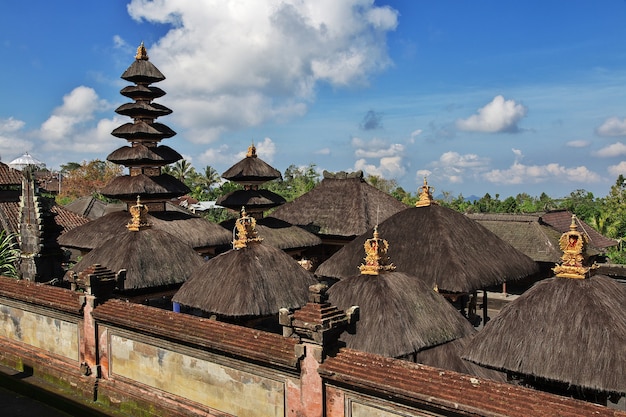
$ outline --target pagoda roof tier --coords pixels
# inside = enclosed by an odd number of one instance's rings
[[[245,184],[261,184],[282,177],[280,172],[256,156],[256,152],[251,154],[249,151],[249,155],[238,162],[222,174],[222,178],[235,182]]]
[[[131,176],[127,175],[117,177],[110,181],[102,190],[102,194],[107,197],[112,198],[119,199],[123,201],[134,201],[139,194],[143,199],[168,199],[181,196],[190,192],[189,188],[183,183],[171,175],[163,174],[156,176],[150,176],[142,174]]]
[[[149,84],[162,81],[166,78],[148,59],[136,59],[127,69],[122,75],[121,78],[127,81],[139,84]]]
[[[164,96],[166,92],[158,87],[141,85],[125,86],[120,92],[123,95],[134,100],[150,100]]]
[[[254,211],[254,209],[267,209],[275,207],[285,203],[286,201],[283,197],[268,190],[262,189],[260,190],[237,190],[219,198],[216,202],[218,205],[235,210],[240,210],[243,206],[250,211]]]
[[[120,126],[112,131],[112,135],[121,138],[129,140],[137,140],[141,139],[156,140],[173,137],[177,134],[166,125],[159,123],[148,123],[144,121],[138,121],[135,123],[127,123]]]
[[[152,118],[154,119],[158,117],[167,115],[172,113],[172,110],[160,104],[143,101],[139,101],[131,103],[127,103],[120,106],[115,110],[116,113],[134,118]]]
[[[164,165],[170,164],[182,159],[182,156],[176,151],[168,146],[162,145],[154,147],[149,147],[138,143],[131,146],[123,146],[112,152],[107,158],[107,160],[114,163],[128,166],[145,164]]]

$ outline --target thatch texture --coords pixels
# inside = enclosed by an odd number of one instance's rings
[[[186,194],[190,191],[186,185],[174,177],[168,174],[163,174],[156,176],[150,176],[143,174],[130,176],[130,175],[119,176],[110,181],[100,192],[107,197],[123,200],[133,201],[139,195],[153,199],[168,199]]]
[[[265,244],[284,250],[304,248],[308,248],[321,245],[321,239],[315,235],[297,226],[294,226],[281,220],[271,217],[266,217],[256,220],[256,229],[263,238]],[[235,219],[220,222],[220,225],[229,231],[233,231],[235,227]]]
[[[328,292],[329,302],[344,311],[355,304],[361,307],[355,333],[344,332],[339,339],[349,348],[391,357],[401,357],[473,334],[474,328],[445,298],[417,279],[402,272],[388,272],[378,275],[354,275],[331,286]]]
[[[295,225],[301,226],[318,235],[334,236],[350,238],[363,234],[377,224],[408,207],[390,195],[379,190],[365,182],[361,171],[352,174],[334,175],[325,172],[325,178],[312,190],[291,202],[285,204],[273,211],[272,216]]]
[[[149,163],[157,162],[161,165],[165,165],[170,164],[182,159],[182,156],[176,151],[168,146],[162,145],[155,147],[150,147],[140,144],[136,144],[133,146],[123,146],[112,152],[107,158],[108,161],[118,164],[126,164],[130,162],[134,164]]]
[[[510,244],[518,250],[537,262],[548,262],[553,263],[558,262],[561,258],[562,252],[559,247],[559,240],[563,232],[560,232],[542,222],[540,215],[522,214],[479,213],[477,214],[467,214],[468,217],[478,222],[502,239]]]
[[[167,211],[163,212],[152,212],[147,214],[147,221],[151,224],[153,229],[161,230],[174,236],[193,248],[197,249],[229,245],[232,240],[232,234],[217,224],[192,214],[178,211]],[[106,215],[65,233],[59,239],[59,245],[84,250],[91,250],[98,246],[104,241],[112,237],[119,237],[128,233],[126,226],[131,221],[131,215],[126,211],[117,211]]]
[[[153,118],[156,118],[167,115],[172,113],[172,110],[160,104],[142,101],[138,101],[136,102],[123,104],[116,109],[116,113],[134,118],[141,116],[144,117],[149,116]]]
[[[111,133],[114,136],[130,140],[150,139],[159,140],[172,137],[176,135],[176,132],[164,124],[155,122],[153,123],[148,123],[144,121],[138,121],[135,123],[126,123],[113,130]]]
[[[120,92],[121,94],[134,100],[139,100],[141,99],[148,100],[161,97],[166,94],[164,90],[154,86],[136,85],[123,87]]]
[[[404,210],[390,217],[378,225],[378,231],[388,241],[391,248],[390,254],[398,270],[419,278],[431,288],[436,286],[443,291],[464,293],[532,275],[538,271],[536,263],[488,230],[459,212],[437,205],[417,207]],[[344,279],[354,274],[363,257],[363,243],[373,234],[371,229],[346,245],[317,268],[316,275],[336,279]]]
[[[508,305],[476,335],[465,353],[464,358],[484,366],[513,373],[600,391],[626,393],[626,287],[605,276],[597,275],[587,279],[552,278],[541,281]]]
[[[246,157],[235,164],[222,174],[222,177],[230,181],[241,183],[257,183],[259,184],[279,178],[281,178],[281,173],[258,157],[254,156],[255,157]]]
[[[257,190],[237,190],[218,198],[215,204],[238,211],[243,207],[251,211],[254,209],[269,209],[285,203],[285,199],[281,196],[271,191],[263,189]]]
[[[201,258],[190,246],[168,233],[154,228],[148,228],[137,232],[126,231],[124,234],[115,236],[103,242],[96,248],[84,256],[71,270],[78,273],[94,264],[99,264],[115,272],[123,269],[127,270],[124,290],[146,289],[183,283],[192,273],[206,263]]]
[[[304,306],[308,299],[308,287],[318,282],[314,276],[299,265],[296,261],[279,249],[262,243],[253,243],[244,248],[223,253],[209,260],[201,267],[195,270],[188,280],[181,287],[173,298],[174,302],[220,316],[232,318],[253,316],[257,317],[277,314],[281,308],[295,309]]]
[[[109,203],[109,204],[90,196],[83,196],[63,206],[68,210],[92,220],[99,218],[107,214],[117,211],[122,211],[126,209],[126,204],[120,203],[115,204]]]
[[[127,81],[136,83],[137,84],[149,84],[165,80],[165,76],[147,59],[136,59],[126,70],[122,75],[121,78]]]

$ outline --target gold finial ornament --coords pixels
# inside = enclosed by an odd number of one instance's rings
[[[146,221],[146,216],[148,212],[148,208],[140,202],[140,197],[138,194],[136,202],[136,205],[130,207],[129,211],[132,217],[130,222],[126,226],[129,231],[138,231],[151,225]]]
[[[359,267],[361,274],[370,275],[377,275],[382,272],[395,270],[397,268],[390,261],[387,255],[389,245],[387,241],[379,238],[379,234],[376,225],[373,234],[373,238],[366,240],[364,244],[364,248],[367,256],[364,259],[365,263],[360,265]]]
[[[256,148],[254,145],[254,143],[252,143],[248,148],[247,152],[246,157],[251,158],[256,158],[257,156],[256,152]]]
[[[561,258],[561,264],[557,265],[553,270],[557,277],[566,278],[582,279],[587,278],[592,275],[593,271],[599,267],[595,264],[590,267],[585,266],[586,247],[588,242],[588,236],[577,231],[576,216],[572,214],[572,220],[569,231],[564,233],[559,240],[560,249],[564,252]]]
[[[138,60],[147,60],[149,59],[146,48],[145,47],[143,41],[142,41],[140,45],[137,49],[137,52],[135,58]]]
[[[424,181],[423,185],[418,188],[419,199],[415,204],[416,207],[420,207],[429,206],[432,204],[436,204],[432,195],[435,189],[434,187],[428,185],[426,177],[424,177]]]
[[[235,225],[233,245],[234,249],[246,248],[251,243],[260,243],[264,238],[259,237],[256,230],[256,221],[254,217],[248,216],[245,210],[245,207],[242,207],[240,217],[236,221]]]

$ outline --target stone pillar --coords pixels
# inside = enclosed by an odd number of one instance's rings
[[[353,320],[357,319],[358,307],[351,308],[348,313],[341,311],[327,302],[326,290],[328,288],[326,284],[316,284],[309,287],[309,302],[302,308],[291,314],[287,309],[282,309],[279,314],[279,320],[283,328],[284,336],[298,337],[301,343],[296,346],[296,354],[300,359],[300,389],[289,389],[287,395],[287,402],[288,416],[299,417],[322,417],[324,412],[324,388],[322,379],[318,372],[319,365],[323,362],[328,354],[332,354],[337,348],[337,340],[339,336]]]

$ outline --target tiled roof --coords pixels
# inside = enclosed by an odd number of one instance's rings
[[[76,227],[80,226],[89,222],[89,219],[64,208],[55,204],[51,207],[51,211],[54,215],[54,220],[56,224],[60,227],[61,231],[60,233],[62,234]]]
[[[12,185],[21,184],[23,176],[21,172],[12,168],[5,164],[0,162],[0,185]]]
[[[82,307],[80,301],[81,293],[76,292],[66,289],[24,280],[18,280],[0,276],[0,296],[4,296],[13,299],[22,301],[41,306],[48,307],[76,314],[80,314]]]
[[[522,417],[541,416],[578,417],[582,416],[611,417],[626,417],[626,412],[616,410],[594,404],[530,389],[506,383],[502,383],[405,361],[365,353],[343,348],[335,357],[330,357],[319,367],[319,372],[326,380],[348,384],[388,398],[416,406],[422,405],[432,409],[433,405],[438,408],[452,410],[465,415]]]
[[[11,233],[17,233],[18,231],[19,218],[20,204],[19,202],[0,202],[0,226],[5,230]]]
[[[541,217],[542,221],[562,233],[568,232],[572,221],[572,213],[566,210],[556,210],[545,213]],[[615,246],[619,243],[616,240],[605,237],[579,218],[576,219],[579,231],[587,234],[590,240],[589,245],[598,249],[600,249]]]

